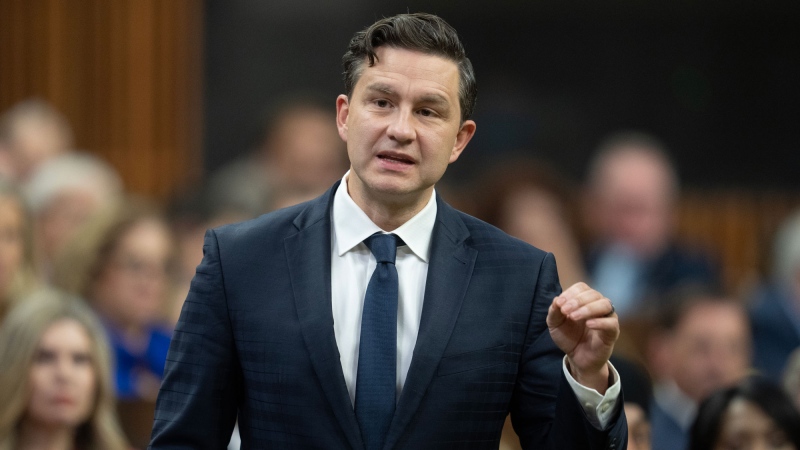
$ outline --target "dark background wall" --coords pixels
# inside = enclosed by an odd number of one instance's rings
[[[205,15],[205,162],[207,172],[251,148],[258,135],[260,114],[272,100],[294,90],[311,89],[330,98],[333,121],[334,97],[342,91],[340,59],[352,34],[381,17],[407,11],[425,11],[440,14],[458,30],[477,71],[479,94],[476,115],[478,133],[462,158],[449,171],[452,180],[467,179],[502,154],[525,151],[556,164],[572,177],[580,178],[594,147],[609,132],[632,128],[650,132],[663,139],[671,149],[687,186],[800,189],[800,25],[800,9],[797,2],[610,1],[589,5],[568,1],[387,1],[380,4],[357,0],[323,1],[207,0]]]

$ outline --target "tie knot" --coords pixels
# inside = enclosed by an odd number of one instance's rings
[[[364,242],[370,250],[376,259],[378,263],[395,263],[396,253],[397,246],[405,244],[397,235],[393,234],[376,233],[365,239]]]

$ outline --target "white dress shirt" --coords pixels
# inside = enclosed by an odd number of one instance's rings
[[[376,260],[363,241],[376,232],[390,232],[400,237],[407,245],[397,248],[396,265],[398,273],[399,286],[397,324],[397,398],[399,399],[410,366],[419,328],[426,284],[432,234],[437,212],[435,191],[424,208],[411,219],[395,230],[383,230],[371,221],[352,199],[347,190],[348,171],[335,193],[332,210],[332,244],[331,251],[332,309],[335,336],[345,380],[352,404],[355,398],[362,311],[368,282],[376,266]],[[619,376],[612,367],[615,383],[607,389],[605,396],[576,382],[563,363],[565,374],[591,422],[603,429],[614,413],[620,389]]]

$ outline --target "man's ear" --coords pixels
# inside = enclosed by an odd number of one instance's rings
[[[462,124],[458,133],[450,156],[449,163],[452,163],[456,161],[466,146],[473,137],[476,130],[476,123],[472,120],[466,120]]]
[[[337,97],[336,104],[336,119],[338,132],[340,136],[343,141],[347,142],[347,133],[348,129],[347,125],[347,121],[349,113],[349,100],[347,96],[342,94]]]

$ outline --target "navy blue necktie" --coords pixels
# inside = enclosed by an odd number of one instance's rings
[[[396,336],[398,293],[398,275],[395,265],[396,249],[398,245],[403,245],[403,241],[394,234],[375,233],[364,241],[377,260],[377,265],[370,279],[365,296],[362,319],[356,385],[355,412],[367,450],[375,450],[383,447],[394,412],[396,403]]]

